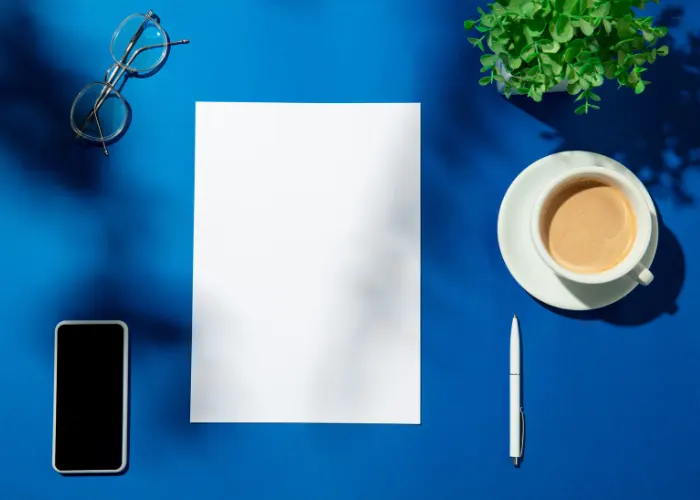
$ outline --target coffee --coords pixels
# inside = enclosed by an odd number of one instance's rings
[[[596,179],[580,179],[566,184],[551,195],[545,204],[540,221],[540,229],[543,241],[548,252],[557,263],[570,271],[589,274],[602,272],[614,267],[626,257],[633,245],[636,234],[636,220],[629,201],[619,189]]]

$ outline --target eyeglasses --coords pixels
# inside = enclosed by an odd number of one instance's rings
[[[115,62],[107,69],[103,82],[93,82],[84,87],[73,102],[70,118],[71,126],[77,137],[93,143],[101,143],[105,155],[108,155],[107,144],[125,132],[130,116],[130,108],[119,92],[130,76],[149,76],[156,73],[166,59],[171,45],[189,44],[189,40],[170,41],[166,32],[160,25],[160,18],[151,10],[146,14],[135,14],[128,17],[121,23],[112,36],[110,51]],[[120,80],[122,85],[117,90]]]

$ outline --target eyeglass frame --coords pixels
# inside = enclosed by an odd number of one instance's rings
[[[76,138],[82,138],[92,142],[98,141],[84,133],[84,129],[93,118],[97,126],[102,146],[105,156],[109,155],[106,143],[123,132],[127,121],[126,117],[116,132],[105,138],[98,115],[99,110],[110,95],[114,94],[120,101],[125,110],[129,109],[126,101],[116,87],[120,80],[124,78],[121,89],[130,76],[152,72],[159,68],[165,61],[169,48],[174,45],[189,44],[189,40],[185,39],[172,42],[168,40],[167,33],[160,23],[160,18],[151,9],[145,14],[133,14],[124,19],[113,33],[110,50],[114,62],[105,73],[103,81],[92,82],[83,87],[76,97],[71,108],[71,127],[76,134]],[[114,42],[120,30],[128,20],[136,16],[142,16],[144,19],[129,42],[121,58],[117,60],[113,51]],[[77,127],[74,116],[77,103],[89,88],[94,85],[102,85],[103,87],[87,117],[85,118],[81,130]],[[126,60],[135,45],[142,35],[149,21],[164,35],[166,42],[145,46],[136,50],[126,62]],[[130,67],[137,56],[144,52],[159,47],[165,48],[159,60],[151,67],[145,70],[136,70]]]

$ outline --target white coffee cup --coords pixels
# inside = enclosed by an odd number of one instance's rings
[[[654,277],[648,268],[643,265],[641,261],[651,242],[652,230],[652,218],[650,210],[640,190],[626,177],[619,173],[606,168],[592,166],[578,168],[568,171],[551,181],[543,190],[536,202],[531,217],[531,223],[530,228],[532,240],[539,256],[557,275],[571,281],[586,284],[601,284],[610,282],[624,277],[628,277],[645,286],[650,284]],[[540,224],[543,209],[549,200],[550,196],[556,193],[564,185],[580,179],[596,179],[618,189],[628,200],[636,220],[636,230],[635,239],[630,250],[624,259],[612,268],[598,273],[578,273],[565,268],[556,262],[549,253],[543,240]]]

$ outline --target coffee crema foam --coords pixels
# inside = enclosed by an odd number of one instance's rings
[[[624,194],[617,188],[597,179],[580,179],[571,182],[560,188],[549,197],[543,209],[540,221],[540,230],[545,247],[553,259],[561,266],[573,272],[589,274],[602,272],[614,267],[627,256],[633,245],[636,235],[636,220],[630,203]]]

